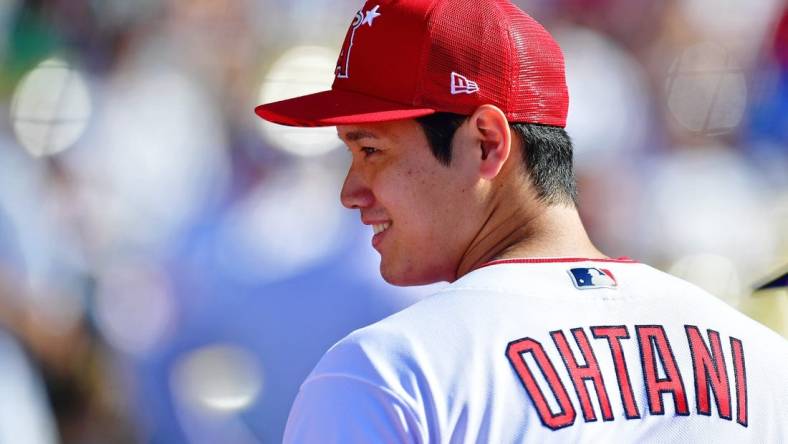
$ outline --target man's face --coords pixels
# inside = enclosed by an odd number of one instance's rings
[[[338,126],[338,135],[345,142],[352,154],[352,162],[341,192],[342,204],[348,208],[360,210],[362,223],[374,226],[373,246],[381,255],[381,274],[387,282],[397,285],[416,285],[455,279],[459,261],[478,230],[482,207],[476,204],[475,187],[479,180],[475,172],[472,156],[458,152],[463,139],[461,127],[455,139],[454,154],[451,166],[443,166],[431,153],[425,134],[418,123],[413,119],[371,124]]]

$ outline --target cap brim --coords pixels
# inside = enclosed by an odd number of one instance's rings
[[[370,123],[419,117],[435,113],[436,109],[411,107],[398,103],[380,99],[357,93],[339,90],[331,90],[257,106],[254,113],[268,121],[282,125],[304,127],[314,127]]]

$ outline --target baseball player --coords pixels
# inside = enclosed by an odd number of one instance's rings
[[[361,221],[373,228],[372,246],[381,254],[380,272],[389,283],[406,286],[449,280],[446,289],[382,321],[354,332],[331,348],[302,385],[290,414],[284,438],[287,443],[394,443],[693,442],[784,442],[788,437],[788,349],[783,339],[695,286],[630,259],[605,257],[590,241],[577,214],[571,143],[564,129],[569,104],[561,48],[540,24],[506,0],[370,0],[355,14],[340,53],[331,90],[257,107],[259,117],[292,126],[334,126],[353,156],[341,193],[342,204],[360,212]]]

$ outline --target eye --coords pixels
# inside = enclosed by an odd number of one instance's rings
[[[378,152],[379,152],[379,150],[375,148],[371,147],[361,147],[360,151],[363,153],[364,153],[365,157],[368,157]]]

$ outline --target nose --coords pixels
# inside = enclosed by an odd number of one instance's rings
[[[351,167],[348,172],[342,188],[340,198],[343,205],[349,209],[360,209],[370,207],[374,202],[374,196],[366,181],[362,175]]]

